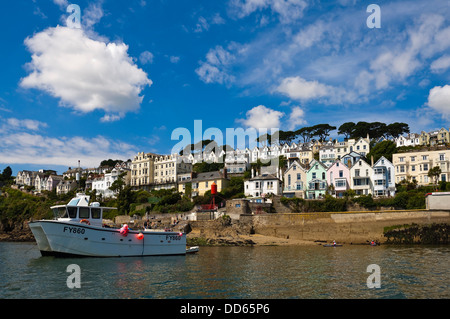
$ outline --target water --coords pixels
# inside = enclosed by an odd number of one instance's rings
[[[334,298],[371,299],[387,299],[422,298],[441,299],[450,297],[450,275],[449,270],[450,250],[448,246],[425,247],[421,246],[347,246],[335,248],[316,246],[289,247],[285,246],[247,247],[202,247],[196,255],[124,258],[67,258],[41,257],[35,243],[0,243],[0,299],[21,298],[29,299],[40,298],[94,298],[99,299],[122,298],[187,298],[191,299],[208,298],[269,299],[330,299]],[[67,288],[67,279],[70,274],[66,270],[69,264],[78,264],[81,270],[81,288]],[[381,288],[367,288],[368,271],[367,266],[371,264],[377,264],[380,268]]]

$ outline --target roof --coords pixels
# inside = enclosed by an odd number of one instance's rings
[[[221,171],[213,171],[211,172],[197,173],[197,175],[190,180],[185,182],[194,182],[207,181],[221,179],[226,179]],[[181,184],[183,182],[182,180]]]
[[[250,181],[261,180],[279,180],[279,178],[272,174],[265,174],[257,176],[256,176],[250,179]]]

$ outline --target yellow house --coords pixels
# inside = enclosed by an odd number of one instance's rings
[[[189,183],[191,188],[191,198],[198,196],[203,196],[206,192],[211,190],[211,186],[214,182],[217,186],[217,192],[221,191],[228,186],[229,181],[226,170],[222,171],[217,171],[201,173],[192,172],[192,178],[184,181],[179,182],[178,191],[183,194],[185,194],[187,190]]]

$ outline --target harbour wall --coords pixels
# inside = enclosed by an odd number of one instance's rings
[[[329,242],[333,240],[343,243],[364,244],[372,240],[382,243],[387,239],[384,236],[384,228],[397,225],[411,224],[414,223],[420,225],[436,223],[450,223],[450,210],[417,210],[391,211],[355,212],[304,213],[284,213],[249,215],[241,214],[238,223],[245,229],[251,229],[251,232],[262,235],[278,237],[288,239],[296,239],[310,241],[324,241]]]

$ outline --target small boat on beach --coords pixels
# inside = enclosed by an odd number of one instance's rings
[[[110,209],[116,209],[109,207],[102,207],[97,202],[89,203],[90,197],[84,194],[79,194],[66,205],[59,205],[51,207],[55,217],[51,220],[30,221],[29,225],[42,256],[56,256],[60,257],[75,256],[108,257],[143,256],[168,255],[182,255],[199,251],[197,247],[186,248],[186,233],[167,230],[144,230],[140,231],[129,229],[127,224],[120,228],[105,227],[102,222],[103,212]]]

